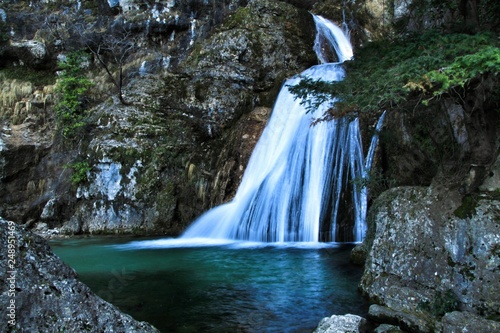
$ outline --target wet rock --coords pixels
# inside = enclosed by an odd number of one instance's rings
[[[224,144],[217,158],[216,167],[217,172],[214,179],[210,199],[213,206],[217,205],[231,200],[235,194],[240,183],[243,177],[244,172],[254,148],[260,136],[266,125],[271,112],[271,108],[262,107],[258,107],[248,114],[244,115],[232,129],[223,135],[221,140]]]
[[[368,250],[365,245],[362,243],[356,245],[351,252],[350,257],[350,261],[355,264],[360,266],[364,265],[368,255]]]
[[[121,312],[114,306],[98,297],[85,285],[77,280],[77,274],[54,254],[44,239],[25,230],[13,222],[0,218],[0,236],[3,249],[0,253],[0,303],[2,307],[1,313],[4,319],[0,323],[0,331],[5,332],[11,331],[28,332],[57,332],[61,331],[72,332],[94,331],[105,332],[160,332],[148,323],[136,321],[130,316]]]
[[[374,329],[374,333],[404,333],[404,331],[403,331],[397,326],[387,324],[383,324]]]
[[[330,317],[326,317],[320,321],[319,326],[315,329],[314,333],[343,333],[348,332],[359,333],[363,333],[367,331],[367,320],[359,316],[350,314],[345,315],[334,315]]]

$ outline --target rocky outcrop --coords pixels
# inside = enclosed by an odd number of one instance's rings
[[[172,88],[164,100],[165,107],[181,109],[198,122],[199,129],[209,138],[219,134],[243,114],[249,112],[256,106],[272,106],[284,79],[299,72],[318,62],[313,50],[313,44],[315,33],[314,23],[310,14],[285,3],[265,0],[249,1],[248,6],[240,8],[233,14],[208,38],[196,46],[179,68],[183,77],[168,77]],[[175,96],[177,96],[176,104],[172,105]]]
[[[50,55],[44,43],[38,41],[30,40],[31,41],[15,42],[11,43],[12,52],[20,59],[20,65],[27,65],[34,68],[42,68],[48,64],[50,59]]]
[[[85,331],[100,332],[160,332],[146,322],[139,322],[97,296],[85,285],[78,280],[75,272],[54,255],[45,240],[25,230],[13,222],[0,218],[0,235],[2,247],[0,254],[0,299],[2,318],[0,328],[1,332],[81,332]]]
[[[360,285],[363,292],[375,303],[370,309],[370,317],[376,321],[393,323],[410,332],[431,332],[450,331],[452,326],[459,327],[458,323],[452,324],[453,318],[474,314],[483,318],[475,322],[485,332],[491,327],[499,324],[486,319],[499,319],[500,299],[496,291],[500,287],[498,277],[500,266],[500,260],[498,227],[500,222],[500,201],[496,192],[479,194],[462,198],[458,191],[436,186],[426,187],[400,187],[391,189],[375,200],[369,216],[371,234],[367,237],[366,244],[370,250],[365,266],[365,271]],[[450,315],[452,311],[461,311],[465,313]]]
[[[380,135],[381,151],[375,166],[383,173],[382,179],[374,180],[370,190],[374,198],[369,212],[367,237],[363,245],[358,246],[353,253],[353,260],[366,264],[360,287],[375,305],[370,306],[369,317],[375,322],[395,325],[408,332],[431,332],[454,331],[469,317],[479,331],[487,332],[498,324],[500,299],[494,290],[499,288],[498,273],[500,262],[498,228],[500,221],[500,204],[498,176],[498,116],[493,78],[486,74],[483,80],[471,80],[460,99],[447,96],[424,107],[418,106],[411,112],[394,112],[387,115],[384,132]]]
[[[75,157],[71,152],[65,153],[53,150],[53,125],[49,111],[33,106],[29,111],[22,107],[21,123],[17,123],[15,114],[8,120],[4,119],[0,121],[0,213],[20,223],[26,223],[40,219],[45,203],[55,197],[51,193],[59,193],[58,200],[68,199],[69,189],[69,183],[63,179],[69,176],[69,171],[63,167]],[[66,209],[62,206],[58,206],[52,214],[62,214]]]

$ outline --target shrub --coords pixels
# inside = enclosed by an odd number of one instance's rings
[[[65,168],[69,168],[73,170],[73,173],[70,178],[72,184],[76,186],[80,184],[84,183],[88,181],[87,173],[91,171],[91,167],[89,163],[86,161],[81,161],[83,162],[78,162],[70,163],[65,165]]]
[[[58,101],[55,107],[56,117],[58,125],[61,130],[64,137],[70,139],[74,139],[79,131],[86,123],[87,117],[87,113],[85,108],[87,103],[87,96],[92,85],[91,81],[84,76],[82,67],[82,63],[87,60],[87,56],[81,52],[75,52],[68,55],[65,61],[58,62],[62,71],[57,82],[56,92],[58,93]]]

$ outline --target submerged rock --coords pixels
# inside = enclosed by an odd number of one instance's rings
[[[131,332],[143,333],[159,331],[148,323],[136,321],[130,316],[119,311],[119,309],[95,295],[86,285],[78,281],[76,272],[65,264],[53,253],[45,240],[14,223],[0,218],[0,235],[2,247],[0,254],[0,299],[2,318],[0,325],[0,331],[5,332],[13,331],[24,332]]]

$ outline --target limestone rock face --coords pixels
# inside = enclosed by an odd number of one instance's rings
[[[169,78],[172,82],[172,90],[165,100],[166,108],[172,105],[177,96],[176,106],[197,120],[199,129],[208,137],[213,137],[219,134],[243,114],[249,112],[256,106],[271,107],[284,79],[299,72],[318,62],[313,51],[313,44],[315,32],[312,16],[306,10],[299,10],[291,5],[281,2],[262,0],[250,1],[246,7],[241,7],[233,14],[208,38],[195,47],[180,67],[183,77],[174,76]],[[178,96],[183,96],[179,102]]]
[[[458,310],[483,316],[489,318],[499,318],[500,298],[495,290],[499,290],[498,270],[500,266],[500,255],[498,248],[500,241],[498,230],[500,219],[500,201],[492,194],[485,194],[463,199],[456,191],[436,186],[430,187],[400,187],[389,190],[375,200],[369,216],[371,230],[366,241],[370,250],[365,266],[365,270],[360,286],[364,293],[374,302],[384,306],[370,309],[371,316],[385,322],[389,318],[404,329],[414,332],[436,332],[442,329],[440,318],[447,313]]]
[[[65,207],[56,203],[67,200],[69,193],[69,184],[61,180],[69,176],[69,170],[64,170],[64,165],[71,161],[73,154],[70,152],[66,154],[53,150],[52,124],[50,118],[50,112],[34,106],[30,111],[23,108],[22,122],[18,124],[14,121],[15,115],[10,120],[8,116],[0,120],[0,214],[19,223],[25,223],[39,219],[42,214],[44,207],[49,200],[54,199],[55,206],[53,210],[45,212],[45,218],[51,215],[64,215]],[[57,197],[53,193],[60,193]]]
[[[227,142],[220,151],[216,161],[217,169],[218,170],[213,182],[210,198],[210,202],[213,206],[232,200],[241,181],[246,167],[256,144],[267,123],[269,117],[272,109],[264,107],[257,107],[252,112],[245,114],[231,130],[224,134],[220,141]]]
[[[57,133],[53,96],[33,86],[8,105],[1,105],[0,198],[0,214],[27,226],[43,222],[49,230],[59,229],[64,233],[159,233],[178,234],[197,216],[207,209],[228,199],[234,194],[251,152],[270,111],[260,113],[259,120],[249,115],[253,109],[263,110],[272,105],[284,79],[301,71],[317,61],[312,48],[314,37],[314,23],[309,12],[285,2],[256,0],[216,2],[188,1],[148,2],[144,1],[84,2],[80,8],[75,1],[67,4],[64,11],[52,13],[44,2],[36,1],[29,7],[5,6],[5,19],[12,27],[12,39],[25,44],[21,37],[43,40],[50,58],[48,68],[54,67],[56,56],[64,56],[63,49],[86,47],[81,43],[99,43],[99,32],[127,31],[138,46],[123,68],[123,95],[127,105],[114,98],[113,86],[103,77],[94,77],[99,99],[108,94],[109,98],[90,109],[85,130],[75,144],[67,144]],[[0,53],[0,58],[18,65],[23,61],[13,53]],[[23,32],[21,23],[23,19],[34,23]],[[88,70],[99,71],[99,63],[88,63]],[[45,24],[38,24],[37,14],[47,18]],[[103,28],[93,31],[93,21]],[[78,163],[85,163],[85,168],[78,170]],[[79,180],[75,182],[73,176],[79,173]]]
[[[91,167],[87,174],[87,180],[78,184],[75,195],[75,210],[69,218],[69,222],[62,226],[62,231],[66,233],[143,233],[160,232],[177,233],[181,227],[181,223],[174,227],[169,224],[173,219],[176,203],[173,192],[175,186],[182,186],[184,167],[180,159],[168,158],[176,154],[184,154],[195,149],[195,137],[191,137],[187,125],[182,122],[172,122],[170,117],[164,117],[158,113],[158,103],[152,95],[152,90],[163,88],[161,82],[149,77],[141,77],[130,86],[134,89],[127,91],[126,96],[132,105],[124,105],[116,102],[100,105],[93,118],[94,126],[84,149],[84,155]],[[172,180],[177,172],[178,178]]]
[[[0,331],[5,332],[13,331],[26,332],[81,332],[85,331],[102,332],[160,332],[148,323],[136,321],[130,316],[120,312],[117,308],[98,297],[85,285],[78,280],[75,272],[54,254],[44,239],[31,233],[14,223],[0,218],[0,234],[2,249],[0,256],[0,303],[2,307],[1,311],[3,319],[0,323]]]

